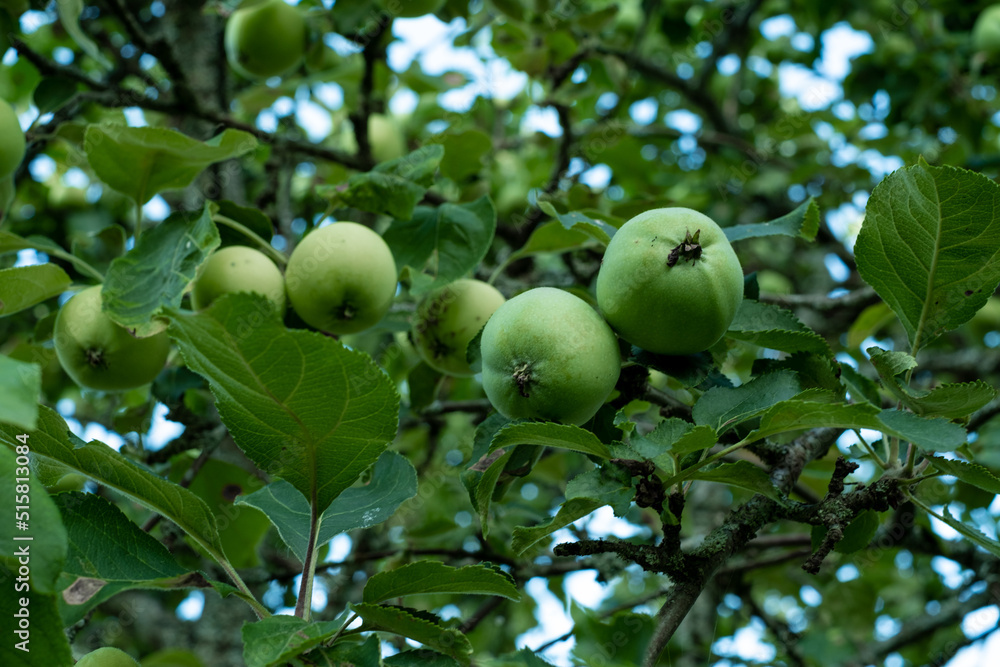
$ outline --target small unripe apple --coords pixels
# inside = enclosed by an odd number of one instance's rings
[[[83,290],[72,297],[60,309],[55,320],[53,337],[56,354],[62,367],[73,380],[83,387],[106,391],[122,391],[139,387],[153,381],[165,364],[171,344],[165,332],[146,338],[137,338],[102,312],[101,286],[94,286]]]
[[[402,129],[399,124],[397,119],[391,116],[379,114],[372,114],[369,118],[369,139],[373,156],[377,162],[389,161],[403,156],[407,153],[405,140]]]
[[[418,307],[413,328],[413,340],[422,358],[433,368],[443,373],[459,376],[471,376],[475,373],[468,363],[466,354],[468,345],[485,324],[492,314],[506,299],[494,286],[478,280],[462,279],[435,290],[426,296]]]
[[[972,31],[972,39],[975,50],[993,54],[1000,52],[1000,4],[994,4],[983,10],[977,18]]]
[[[128,654],[114,647],[102,647],[85,655],[76,663],[76,667],[140,667],[138,662]]]
[[[13,174],[24,158],[26,147],[25,137],[19,123],[17,115],[13,108],[4,100],[0,98],[0,180]]]
[[[228,19],[225,31],[225,45],[228,62],[239,72],[249,78],[267,78],[283,75],[301,62],[307,50],[307,27],[301,11],[281,0],[247,0]]]
[[[274,306],[277,313],[284,313],[286,297],[284,279],[278,267],[264,253],[245,246],[229,246],[214,252],[205,263],[193,285],[191,296],[192,305],[195,310],[202,310],[224,294],[236,292],[255,292],[267,297]]]
[[[338,222],[315,230],[302,239],[291,255],[286,269],[285,280],[288,297],[296,313],[311,327],[334,334],[356,333],[376,325],[388,311],[397,290],[397,271],[392,253],[380,235],[360,224],[349,222]]]
[[[594,416],[615,387],[620,373],[621,361],[617,339],[602,317],[585,301],[565,291],[549,287],[538,287],[518,295],[501,305],[488,320],[481,337],[483,386],[488,398],[497,411],[510,419],[542,419],[576,425],[583,424]]]
[[[673,207],[646,211],[627,221],[614,235],[606,250],[596,283],[597,302],[609,324],[628,342],[650,352],[668,355],[684,355],[706,350],[721,339],[730,325],[743,298],[743,275],[740,263],[722,229],[708,217],[692,209]]]

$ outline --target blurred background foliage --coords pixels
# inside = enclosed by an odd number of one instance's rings
[[[776,236],[739,244],[745,274],[754,273],[763,298],[788,306],[829,341],[843,363],[856,365],[871,342],[904,350],[905,336],[860,280],[850,251],[870,192],[888,172],[919,159],[976,170],[996,179],[1000,163],[997,87],[1000,53],[975,49],[970,32],[985,3],[931,0],[815,2],[766,0],[448,0],[426,3],[435,13],[411,20],[387,14],[407,0],[302,0],[314,44],[301,68],[278,80],[251,82],[228,68],[222,50],[222,28],[234,2],[115,0],[44,2],[0,1],[0,94],[18,110],[30,144],[3,229],[50,238],[101,268],[129,244],[133,204],[101,183],[82,153],[85,126],[106,123],[171,127],[204,141],[228,126],[255,131],[263,147],[250,157],[211,167],[193,187],[157,197],[143,209],[147,221],[198,207],[203,199],[227,200],[265,213],[262,229],[277,250],[289,251],[308,229],[328,218],[357,220],[384,230],[389,220],[332,204],[328,192],[356,171],[433,142],[446,147],[440,173],[425,203],[468,202],[489,194],[500,214],[496,239],[475,276],[486,280],[500,266],[496,284],[508,296],[531,285],[556,285],[588,293],[600,262],[600,248],[565,230],[555,230],[541,252],[507,262],[555,213],[578,212],[618,224],[648,207],[679,205],[701,210],[724,226],[772,220],[814,197],[823,217],[816,243]],[[359,595],[367,573],[432,554],[455,564],[489,559],[509,567],[530,593],[522,603],[441,597],[427,607],[467,628],[478,655],[495,655],[567,636],[542,655],[556,664],[637,665],[653,627],[648,616],[667,580],[610,557],[555,560],[544,542],[520,560],[510,555],[510,530],[545,520],[562,499],[568,480],[592,467],[582,457],[546,456],[495,505],[493,534],[484,540],[461,479],[488,408],[476,379],[440,378],[423,368],[405,333],[413,302],[404,295],[382,327],[344,340],[372,354],[398,384],[406,405],[395,447],[419,469],[421,491],[390,522],[328,544],[315,606],[318,618],[331,618]],[[716,578],[671,644],[663,665],[987,664],[983,652],[951,657],[994,629],[1000,615],[987,587],[999,574],[995,565],[905,504],[883,526],[869,550],[832,557],[817,577],[799,570],[811,540],[798,526],[777,526]],[[56,300],[0,322],[3,353],[45,364],[44,395],[75,427],[176,478],[195,458],[189,453],[211,442],[219,484],[192,485],[225,512],[237,488],[259,484],[233,442],[212,434],[218,422],[202,380],[180,368],[163,373],[152,389],[112,396],[82,392],[62,373],[47,342]],[[77,649],[111,642],[144,656],[166,648],[188,648],[204,665],[242,665],[238,626],[250,616],[241,603],[200,594],[131,592],[102,605],[74,635]],[[983,378],[998,386],[1000,311],[996,297],[973,321],[924,350],[917,382]],[[272,610],[294,605],[294,563],[277,534],[248,513],[226,542],[253,546],[238,563]],[[747,496],[704,482],[692,488],[684,517],[684,539],[695,542]],[[994,536],[998,506],[991,496],[959,482],[940,481],[939,498]],[[603,511],[573,527],[575,536],[653,536],[648,517],[635,505],[622,518]],[[970,426],[978,458],[1000,469],[994,445],[1000,432],[988,413]],[[760,349],[737,343],[723,372],[736,381],[747,378]],[[837,452],[808,468],[801,484],[821,498]],[[155,531],[181,560],[201,565],[201,557],[168,525]],[[3,267],[39,260],[32,250],[0,258]],[[142,524],[149,514],[135,505],[125,511]],[[832,309],[824,296],[855,295]],[[850,480],[863,481],[875,471],[866,464]],[[653,384],[670,391],[670,380],[654,373]]]

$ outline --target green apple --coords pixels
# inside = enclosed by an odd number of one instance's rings
[[[381,236],[363,225],[350,222],[338,222],[315,230],[304,238],[293,251],[286,268],[285,280],[288,297],[296,313],[311,327],[334,334],[354,333],[370,328],[379,322],[388,311],[397,290],[397,269],[391,252]]]
[[[626,341],[651,352],[669,355],[690,354],[705,350],[717,342],[728,329],[743,298],[743,274],[739,260],[721,228],[707,216],[688,208],[674,207],[646,211],[627,221],[613,237],[607,248],[597,277],[596,292],[598,304],[608,322]]]
[[[581,299],[567,292],[549,287],[538,287],[517,295],[497,308],[486,324],[481,337],[483,386],[488,398],[497,411],[511,419],[541,419],[579,425],[591,419],[612,392],[619,377],[621,362],[617,339],[607,324],[593,308]]]
[[[13,174],[24,158],[26,147],[25,139],[15,111],[5,100],[0,99],[0,180]]]
[[[281,0],[250,0],[243,3],[229,18],[226,25],[224,39],[227,58],[232,67],[248,78],[268,78],[285,74],[301,62],[307,50],[307,26],[301,11]]]
[[[394,117],[380,114],[372,114],[369,118],[369,140],[373,156],[377,162],[385,162],[401,157],[407,153],[405,140],[402,129],[399,124],[399,120]]]
[[[278,313],[284,313],[286,301],[284,279],[280,271],[273,261],[260,251],[246,246],[229,246],[214,252],[202,267],[197,278],[194,282],[191,297],[193,309],[200,310],[206,308],[218,298],[224,294],[236,292],[256,292],[268,298]]]
[[[1000,4],[994,4],[983,10],[977,18],[972,31],[972,39],[975,50],[993,54],[1000,52]]]
[[[469,344],[497,308],[505,302],[504,296],[493,286],[479,280],[461,279],[433,291],[425,297],[418,307],[413,328],[413,340],[422,358],[433,368],[443,373],[459,376],[472,376],[474,372],[468,363],[466,353]]]
[[[122,391],[139,387],[152,382],[165,364],[171,344],[165,332],[146,338],[136,338],[129,331],[112,321],[102,310],[101,286],[93,286],[81,291],[67,301],[58,312],[54,326],[54,345],[59,362],[70,377],[82,387],[107,391]]]
[[[139,663],[128,654],[114,647],[102,647],[85,655],[77,662],[75,667],[139,667]]]

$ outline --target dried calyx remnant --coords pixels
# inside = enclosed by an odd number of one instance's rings
[[[90,348],[84,351],[87,364],[93,368],[107,368],[107,363],[105,359],[104,350],[101,348]]]
[[[519,392],[522,397],[527,398],[529,397],[528,389],[533,380],[529,362],[525,362],[513,370],[513,378],[518,387]]]
[[[702,251],[702,247],[699,240],[700,234],[700,228],[692,234],[688,229],[685,239],[679,244],[673,248],[668,256],[667,265],[669,268],[675,266],[679,260],[684,260],[689,261],[693,264],[701,257]]]

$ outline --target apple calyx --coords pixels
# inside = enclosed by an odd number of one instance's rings
[[[93,368],[107,368],[107,364],[104,355],[104,350],[100,348],[91,348],[84,351],[87,363],[87,364]]]
[[[667,266],[672,267],[676,265],[679,260],[690,261],[693,265],[701,256],[703,250],[699,240],[700,234],[700,228],[692,234],[688,229],[685,238],[681,243],[674,247],[668,255]]]
[[[524,363],[513,370],[512,378],[517,385],[520,395],[525,398],[529,397],[528,389],[533,382],[533,378],[529,363]]]

